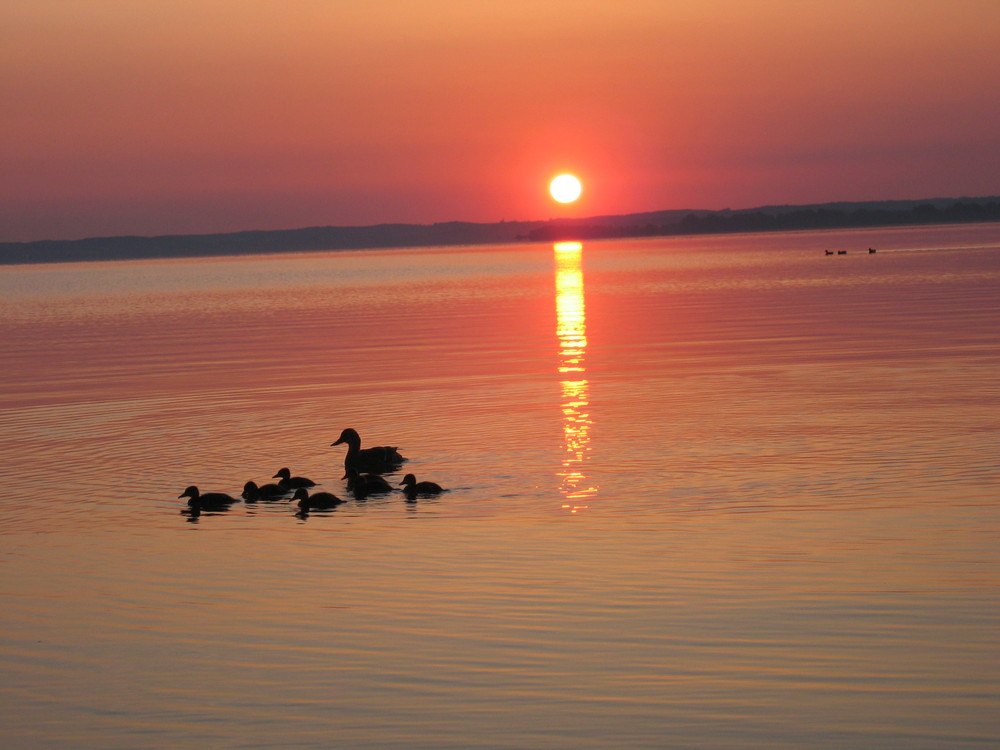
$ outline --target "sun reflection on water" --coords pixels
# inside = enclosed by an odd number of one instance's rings
[[[597,488],[590,484],[585,469],[590,446],[589,384],[586,378],[585,355],[587,346],[582,261],[582,244],[578,242],[562,242],[554,244],[557,324],[557,336],[559,343],[559,371],[561,378],[562,404],[565,452],[559,477],[561,481],[560,490],[566,501],[562,507],[572,513],[587,509],[586,500],[596,492]]]

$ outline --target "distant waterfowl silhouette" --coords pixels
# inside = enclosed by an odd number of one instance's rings
[[[360,437],[356,430],[352,428],[345,428],[332,446],[347,444],[348,450],[344,460],[345,473],[351,469],[361,472],[382,473],[395,471],[406,460],[398,451],[396,447],[384,446],[379,446],[362,449]]]
[[[835,253],[831,250],[827,249],[823,251],[826,256],[830,256],[834,254]]]
[[[239,501],[225,493],[216,492],[200,493],[198,487],[193,485],[186,488],[185,491],[178,496],[180,498],[189,497],[188,505],[193,512],[197,513],[203,510],[226,510],[231,505]]]
[[[302,511],[331,509],[343,503],[345,501],[329,492],[317,492],[310,495],[306,488],[298,488],[292,498],[292,501],[298,501],[298,506]]]
[[[422,494],[427,495],[434,495],[439,494],[445,491],[441,486],[434,482],[428,481],[417,482],[415,477],[412,473],[405,476],[400,484],[404,485],[403,490],[409,497]]]
[[[392,492],[394,489],[385,479],[377,474],[369,473],[359,473],[353,466],[347,469],[347,489],[353,493],[355,497],[360,499],[369,495]]]
[[[868,252],[870,254],[875,254],[877,251],[877,249],[869,247]]]
[[[838,250],[837,253],[837,255],[846,255],[848,251],[844,250]]]
[[[278,484],[283,488],[289,491],[295,489],[313,487],[316,483],[309,479],[304,477],[292,477],[290,471],[287,467],[283,467],[275,474],[273,478],[280,478]]]

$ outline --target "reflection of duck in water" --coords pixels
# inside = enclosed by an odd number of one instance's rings
[[[189,497],[188,505],[195,516],[202,511],[223,511],[228,509],[230,505],[239,501],[226,493],[216,492],[200,493],[199,488],[193,485],[186,488],[185,491],[178,496],[180,498]]]
[[[398,451],[397,447],[379,446],[362,449],[360,437],[356,430],[352,428],[345,428],[333,446],[347,443],[348,449],[344,462],[345,471],[352,469],[361,472],[384,473],[394,471],[406,460]]]
[[[417,482],[414,474],[406,474],[400,484],[404,486],[403,489],[407,496],[411,498],[417,495],[438,495],[445,491],[441,486],[434,482],[430,481],[425,481]]]
[[[302,512],[307,512],[310,510],[324,510],[331,509],[343,503],[342,499],[328,492],[317,492],[310,495],[306,488],[298,488],[292,498],[292,501],[298,501],[298,506]]]
[[[295,489],[313,487],[316,483],[309,479],[304,477],[292,477],[288,468],[283,467],[275,474],[273,478],[280,478],[278,484],[283,488],[288,491]]]
[[[373,494],[378,494],[392,492],[393,488],[385,479],[377,474],[366,473],[364,474],[359,473],[355,468],[351,467],[347,469],[347,489],[353,493],[357,499]]]
[[[269,483],[259,486],[253,481],[247,481],[242,492],[242,497],[249,502],[260,500],[264,501],[277,499],[291,491],[278,484],[273,483]]]

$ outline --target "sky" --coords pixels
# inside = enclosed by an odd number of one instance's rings
[[[1000,180],[1000,0],[280,0],[0,0],[0,241],[221,232],[331,225],[529,220],[687,208],[713,209],[842,201],[999,195]],[[547,196],[548,181],[567,170],[585,183],[581,200],[563,207]]]

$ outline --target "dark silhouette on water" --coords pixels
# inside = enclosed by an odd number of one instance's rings
[[[310,479],[303,477],[292,477],[290,471],[287,467],[282,467],[272,478],[280,478],[278,484],[283,488],[289,491],[296,489],[303,488],[313,487],[316,483]]]
[[[253,481],[248,481],[244,486],[242,496],[247,502],[251,502],[259,500],[275,500],[289,493],[291,490],[274,483],[269,483],[259,486]]]
[[[309,491],[305,488],[298,488],[292,498],[292,501],[298,501],[297,505],[302,512],[307,512],[311,510],[326,510],[334,508],[346,501],[329,492],[317,492],[310,495]]]
[[[345,428],[332,446],[347,444],[348,450],[344,460],[345,474],[344,478],[348,478],[351,469],[361,473],[365,472],[378,474],[395,472],[406,459],[399,453],[397,447],[379,446],[362,449],[360,437],[356,430],[352,428]]]
[[[347,489],[354,494],[356,499],[361,499],[373,494],[381,494],[393,492],[394,488],[380,475],[371,473],[360,473],[352,467],[347,469]]]
[[[177,497],[181,498],[188,497],[188,505],[193,516],[197,516],[203,511],[227,511],[231,505],[240,501],[227,494],[218,492],[200,493],[198,487],[193,485],[188,487]]]
[[[400,484],[404,485],[403,490],[409,499],[419,495],[435,495],[440,494],[445,491],[441,486],[434,482],[430,481],[425,481],[417,482],[415,476],[411,473],[405,476]]]

